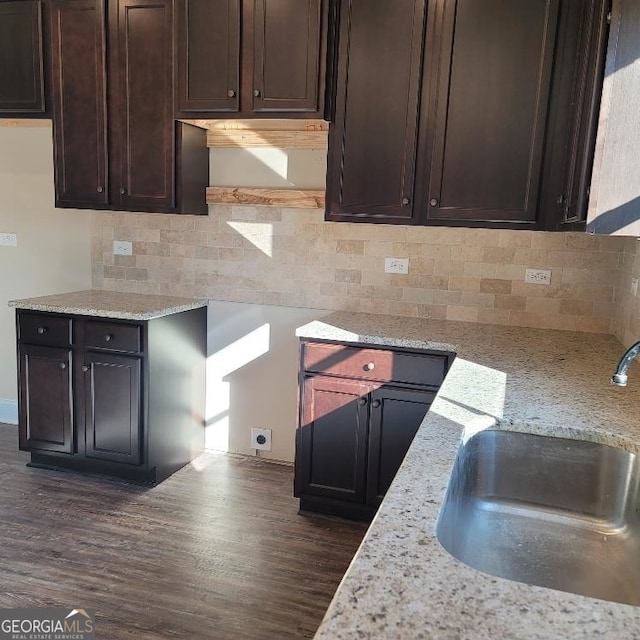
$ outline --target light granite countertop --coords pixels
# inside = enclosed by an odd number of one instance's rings
[[[139,320],[149,320],[160,317],[207,306],[208,300],[203,300],[168,296],[115,292],[100,290],[85,290],[81,291],[9,301],[8,305],[19,309],[76,315],[85,315],[118,319]]]
[[[394,640],[433,639],[488,639],[495,640],[596,638],[615,640],[640,638],[640,608],[520,583],[484,574],[461,563],[446,552],[436,538],[435,527],[460,439],[482,429],[498,428],[592,440],[640,453],[640,364],[631,364],[628,388],[609,385],[610,376],[625,348],[612,336],[358,314],[339,312],[303,326],[296,332],[299,337],[452,351],[458,354],[355,558],[349,567],[317,633],[316,639],[329,640],[375,638]]]

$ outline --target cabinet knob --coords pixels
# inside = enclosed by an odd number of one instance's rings
[[[105,190],[104,189],[102,186],[98,186],[97,188],[97,192],[100,193],[101,193]]]
[[[372,406],[373,408],[377,408],[381,406],[381,401],[377,399],[372,402]]]
[[[375,368],[375,363],[373,362],[369,362],[364,365],[363,368],[364,371],[373,371]]]
[[[404,206],[408,205],[410,203],[410,199],[406,197],[404,197],[401,202]]]
[[[230,98],[234,98],[236,95],[236,91],[232,89],[231,88],[228,92],[228,97]]]
[[[59,365],[60,369],[66,369],[66,363],[62,362],[60,362]]]
[[[90,366],[85,365],[82,367],[82,371],[86,373],[87,372],[88,372],[90,368],[88,367]]]
[[[105,342],[109,342],[113,340],[114,336],[111,334],[105,334],[104,339]]]
[[[434,198],[430,200],[430,205],[436,207],[434,206],[438,206],[438,200]]]
[[[38,327],[37,329],[37,333],[41,335],[45,334],[47,332],[47,328],[45,327]]]
[[[122,196],[123,195],[126,193],[126,189],[124,188],[120,188],[119,192]]]
[[[257,89],[256,88],[253,92],[253,96],[257,98],[259,98],[261,95],[261,91]]]
[[[363,406],[367,404],[367,399],[365,398],[359,398],[358,400],[358,404],[359,406]]]

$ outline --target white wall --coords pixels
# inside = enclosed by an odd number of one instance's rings
[[[320,189],[324,190],[325,186],[327,159],[327,150],[284,149],[265,147],[256,147],[252,148],[215,148],[210,151],[210,185],[223,187]]]
[[[266,428],[272,430],[272,451],[259,453],[263,458],[290,462],[294,460],[297,404],[298,342],[295,336],[295,328],[329,313],[318,310],[215,301],[209,304],[208,330],[207,403],[206,449],[252,455],[256,453],[250,446],[251,427]],[[211,149],[211,184],[215,186],[317,189],[325,189],[326,151],[261,148],[243,149]]]
[[[640,3],[636,0],[614,0],[612,7],[613,18],[610,31],[595,156],[589,208],[590,223],[587,230],[595,233],[634,236],[640,236],[640,164],[638,160],[638,149],[640,145],[640,110],[637,105],[640,92]]]
[[[0,246],[0,421],[9,420],[14,416],[17,397],[14,310],[7,307],[8,300],[89,288],[91,284],[91,262],[90,257],[92,212],[67,211],[54,208],[53,159],[51,128],[47,126],[10,128],[0,126],[0,232],[12,232],[18,235],[18,247]]]
[[[210,301],[208,324],[207,401],[206,448],[237,453],[253,454],[250,444],[251,427],[272,429],[272,451],[260,453],[264,458],[293,462],[296,424],[298,355],[298,340],[295,336],[295,328],[326,315],[327,311],[227,302]]]

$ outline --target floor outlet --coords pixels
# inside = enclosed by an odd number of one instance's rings
[[[256,428],[251,428],[251,448],[259,450],[271,451],[272,433],[272,429]]]

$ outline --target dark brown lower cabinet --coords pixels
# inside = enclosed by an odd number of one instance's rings
[[[368,400],[369,386],[356,381],[337,379],[325,376],[312,376],[305,378],[302,387],[302,423],[299,429],[296,456],[296,496],[313,496],[355,503],[365,503],[366,448],[368,433]]]
[[[20,448],[35,451],[53,451],[63,453],[71,453],[73,449],[73,439],[72,424],[73,419],[72,386],[72,349],[20,344],[18,352],[19,361]]]
[[[67,469],[116,476],[142,483],[159,483],[191,460],[204,449],[204,380],[206,349],[206,307],[141,321],[119,320],[17,310],[20,449],[31,452],[30,466]]]
[[[87,457],[113,461],[128,464],[139,465],[141,460],[141,416],[140,412],[141,384],[141,362],[138,358],[105,354],[87,353],[83,364],[85,397],[85,453]]]
[[[300,509],[367,521],[372,518],[396,474],[450,364],[452,355],[402,350],[377,349],[367,345],[360,348],[349,345],[310,342],[302,341],[299,416],[296,445],[294,494],[300,498]]]
[[[369,441],[367,471],[367,505],[379,505],[402,463],[411,443],[435,396],[435,392],[384,386],[372,392],[370,397],[371,409],[369,427]]]

